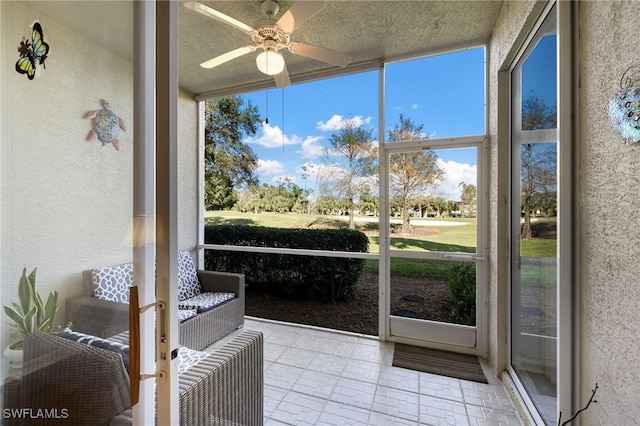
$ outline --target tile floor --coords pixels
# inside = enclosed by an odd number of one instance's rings
[[[363,336],[246,318],[245,329],[261,331],[264,335],[264,378],[265,382],[264,421],[265,426],[282,425],[522,425],[507,394],[495,377],[487,377],[491,384],[483,384],[399,368],[391,366],[394,344]]]

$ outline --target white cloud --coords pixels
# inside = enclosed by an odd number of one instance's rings
[[[247,137],[243,142],[250,144],[254,143],[267,148],[271,148],[282,147],[283,145],[290,145],[299,144],[303,141],[297,136],[293,134],[290,138],[283,134],[283,131],[277,126],[272,126],[266,123],[263,123],[261,136],[257,137]]]
[[[323,138],[320,136],[308,136],[304,139],[294,134],[289,137],[283,134],[282,130],[277,126],[273,126],[263,123],[261,136],[255,137],[247,137],[243,142],[250,144],[257,144],[266,148],[280,148],[284,145],[300,145],[301,149],[295,152],[301,154],[302,158],[309,159],[319,158],[325,154],[325,148],[319,143]],[[271,162],[270,160],[265,162]]]
[[[296,168],[296,173],[300,174],[304,180],[305,174],[309,181],[323,180],[328,181],[335,180],[336,176],[341,175],[346,170],[336,163],[327,164],[317,163],[310,161]]]
[[[344,118],[340,115],[334,114],[329,120],[325,121],[317,121],[316,126],[319,130],[326,131],[335,131],[344,128],[346,123],[351,122],[354,126],[359,127],[365,124],[369,124],[371,121],[371,117],[362,118],[362,116],[358,116],[351,118]]]
[[[339,179],[347,173],[347,170],[343,167],[336,163],[332,163],[327,165],[320,165],[319,176],[320,178],[326,181],[335,181]]]
[[[477,166],[463,163],[459,163],[451,160],[446,162],[439,158],[437,161],[439,167],[445,171],[444,179],[437,188],[433,191],[446,199],[460,200],[461,190],[458,186],[460,182],[464,182],[467,184],[472,184],[477,186]]]
[[[264,160],[258,159],[258,171],[268,176],[272,176],[280,174],[284,172],[285,168],[279,161],[273,160]]]
[[[316,163],[312,161],[308,161],[302,165],[297,167],[295,171],[298,174],[302,177],[302,179],[314,180],[322,176],[327,166],[321,163]]]
[[[417,104],[412,104],[411,108],[414,109],[418,109],[419,107],[419,105]]]
[[[327,166],[320,163],[316,163],[312,161],[307,161],[307,162],[297,167],[295,173],[299,176],[300,184],[303,189],[310,190],[313,194],[318,188],[319,180],[331,172],[327,170]]]
[[[325,153],[325,148],[318,142],[323,138],[319,137],[309,136],[301,143],[301,149],[297,153],[301,154],[303,159],[313,159],[322,157]]]

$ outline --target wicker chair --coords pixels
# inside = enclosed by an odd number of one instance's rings
[[[28,407],[33,410],[45,409],[58,418],[38,419],[37,425],[132,425],[132,411],[130,407],[129,378],[121,357],[113,352],[62,338],[52,334],[34,333],[25,337],[24,367],[22,378],[9,380],[3,385],[4,409]],[[179,376],[179,405],[180,425],[263,425],[263,340],[261,332],[246,331],[232,339]],[[5,419],[4,425],[34,424],[32,419]]]
[[[180,344],[195,350],[201,350],[230,333],[244,324],[245,306],[245,286],[244,275],[224,272],[197,270],[197,273],[203,292],[231,292],[236,294],[235,298],[215,308],[211,309],[181,323],[179,328],[180,336]],[[128,304],[102,300],[94,297],[91,274],[93,270],[85,270],[83,274],[83,295],[65,299],[65,323],[72,323],[74,330],[104,338],[108,338],[128,329]]]

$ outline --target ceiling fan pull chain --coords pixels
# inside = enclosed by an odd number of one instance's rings
[[[265,124],[267,124],[268,126],[269,122],[268,116],[269,114],[269,99],[268,92],[269,94],[269,89],[266,89],[266,115]]]
[[[266,124],[269,124],[268,118],[269,112],[269,106],[268,97],[269,89],[266,89],[266,114],[267,112]],[[266,67],[268,70],[269,66],[269,55],[267,55],[266,58]]]

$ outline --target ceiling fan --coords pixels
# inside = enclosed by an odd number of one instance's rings
[[[261,50],[256,59],[256,64],[259,70],[265,74],[274,76],[276,86],[282,88],[291,84],[283,56],[279,51],[284,48],[295,54],[329,63],[341,67],[348,66],[352,59],[349,55],[329,49],[301,42],[295,42],[290,40],[291,33],[322,9],[324,5],[322,1],[299,1],[295,3],[275,22],[274,16],[279,12],[279,5],[273,0],[263,0],[261,8],[268,18],[259,21],[255,24],[255,28],[199,2],[185,2],[184,6],[197,12],[231,26],[252,37],[254,44],[245,46],[215,57],[200,64],[204,68],[212,68],[239,57],[257,50]]]

